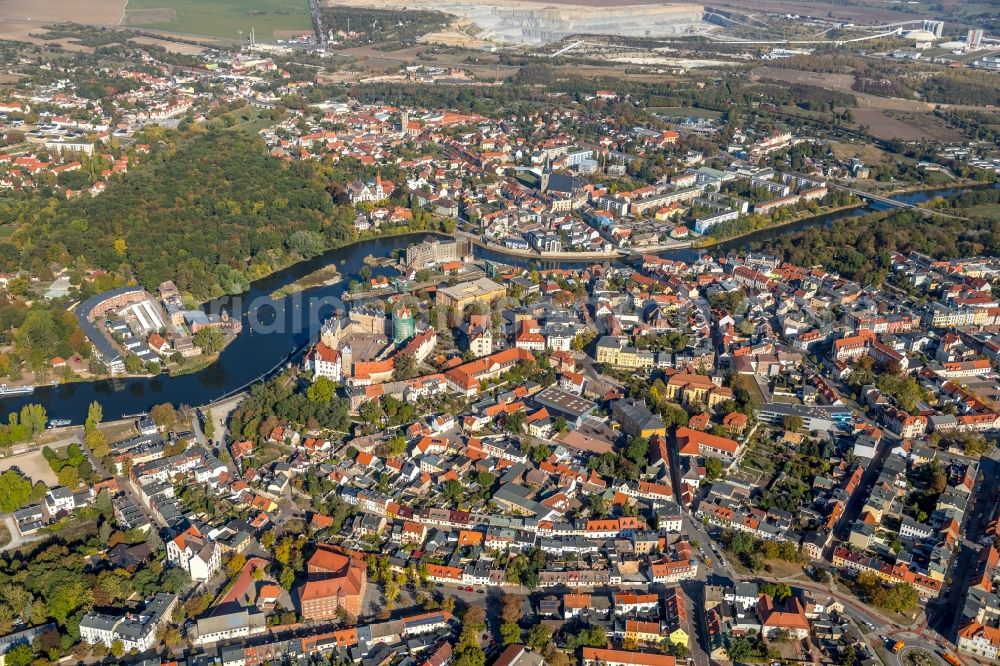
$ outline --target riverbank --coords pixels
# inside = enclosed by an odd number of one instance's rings
[[[304,260],[251,282],[248,290],[238,295],[224,295],[206,302],[200,307],[207,313],[217,314],[224,311],[244,322],[243,331],[231,339],[216,359],[199,368],[188,366],[178,376],[164,373],[151,377],[116,376],[36,388],[34,395],[0,396],[0,414],[17,411],[25,405],[33,403],[44,406],[50,419],[69,419],[74,423],[82,423],[86,419],[88,404],[96,400],[103,406],[105,418],[114,419],[147,411],[155,404],[196,405],[209,404],[243,390],[298,359],[302,350],[311,343],[323,321],[334,313],[334,305],[344,292],[348,280],[361,272],[365,255],[390,256],[431,235],[445,236],[438,231],[422,229],[416,231],[393,229],[373,238],[363,238]],[[281,310],[267,295],[331,264],[344,279],[336,285],[315,287],[307,293],[320,297],[315,311],[303,309]],[[259,323],[255,328],[246,324],[251,320]],[[377,274],[385,269],[375,268]]]
[[[105,418],[114,419],[147,411],[153,405],[166,402],[174,404],[199,405],[211,404],[245,390],[298,359],[317,333],[320,323],[333,312],[333,305],[308,317],[298,317],[304,310],[280,313],[268,295],[327,266],[336,266],[343,279],[338,285],[315,287],[310,293],[334,302],[344,294],[347,282],[361,271],[366,256],[392,256],[429,235],[443,237],[454,235],[431,230],[406,231],[395,229],[388,233],[359,239],[253,281],[248,291],[236,296],[223,296],[202,305],[207,312],[219,313],[224,310],[234,316],[259,318],[263,328],[245,327],[215,360],[198,371],[176,376],[164,374],[149,378],[121,377],[38,387],[34,395],[0,397],[0,413],[12,412],[31,402],[43,405],[52,419],[70,419],[77,424],[85,420],[89,403],[95,400],[103,405]],[[750,243],[789,233],[811,225],[834,225],[842,220],[862,215],[873,208],[858,207],[814,216],[767,228],[714,245],[714,250],[739,249]],[[519,265],[536,264],[543,268],[563,268],[595,261],[573,253],[565,258],[518,257],[496,250],[475,246],[475,257]],[[661,255],[688,263],[697,259],[697,253],[690,249],[676,248]],[[938,188],[930,192],[955,192],[964,188]],[[372,270],[379,275],[390,269],[375,266]],[[601,255],[601,261],[622,259]]]
[[[208,355],[203,354],[196,357],[185,358],[184,362],[178,365],[172,364],[167,366],[168,375],[172,377],[184,376],[198,372],[211,365],[219,359],[219,353]]]
[[[956,179],[956,181],[947,185],[935,184],[926,184],[898,189],[891,190],[887,193],[877,192],[872,192],[872,194],[885,197],[893,197],[902,196],[934,191],[939,192],[957,189],[973,189],[982,187],[986,187],[996,184],[988,181],[980,181],[965,179]]]
[[[549,252],[541,253],[531,250],[519,250],[492,243],[483,242],[481,238],[468,232],[457,230],[454,235],[467,238],[476,246],[497,254],[530,259],[544,260],[585,261],[590,260],[599,261],[618,260],[637,255],[658,255],[678,251],[707,249],[723,243],[730,243],[759,234],[799,224],[808,224],[810,220],[820,221],[828,216],[865,207],[865,201],[824,209],[817,212],[806,211],[810,214],[797,217],[774,224],[728,236],[706,236],[688,241],[679,241],[666,245],[657,245],[630,249],[626,251],[616,249],[609,253],[597,252]]]
[[[619,250],[613,250],[609,253],[605,252],[539,252],[532,250],[521,250],[483,241],[479,236],[457,229],[453,235],[460,236],[469,240],[476,246],[493,252],[531,259],[560,260],[577,260],[581,261],[591,259],[598,261],[619,259],[627,255]]]
[[[777,223],[731,236],[708,236],[692,242],[691,249],[707,249],[723,243],[729,243],[767,231],[778,230],[792,225],[806,223],[810,220],[827,216],[842,212],[865,207],[865,201],[826,209]]]

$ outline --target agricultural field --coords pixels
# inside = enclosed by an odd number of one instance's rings
[[[169,52],[177,53],[185,55],[197,55],[205,51],[204,47],[199,46],[192,44],[150,37],[141,36],[129,39],[133,43],[164,47]]]
[[[288,37],[313,30],[307,0],[185,0],[130,0],[121,23],[130,27],[153,29],[171,33],[203,36],[225,41],[236,41],[247,38],[252,27],[258,39],[266,40]]]
[[[720,0],[715,6],[726,7],[743,13],[762,12],[802,15],[834,19],[843,19],[858,23],[875,23],[911,20],[917,17],[916,12],[908,7],[906,11],[866,5],[859,2],[831,2],[796,0]]]
[[[86,3],[75,0],[50,0],[46,2],[38,2],[34,0],[3,0],[2,9],[4,22],[34,22],[36,30],[46,23],[63,22],[73,22],[100,25],[115,25],[119,23],[126,4],[125,0],[90,0]]]
[[[54,23],[65,22],[73,22],[107,26],[119,25],[126,5],[126,0],[90,0],[84,3],[77,0],[52,0],[41,3],[31,0],[4,0],[2,7],[3,19],[0,23],[0,39],[23,41],[36,44],[53,43],[36,36],[45,32],[43,26]],[[82,51],[91,50],[69,40],[58,40],[57,43],[67,50]]]

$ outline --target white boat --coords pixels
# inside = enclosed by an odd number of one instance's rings
[[[35,391],[35,386],[8,386],[5,384],[0,384],[0,396],[7,395],[22,395],[31,394]]]

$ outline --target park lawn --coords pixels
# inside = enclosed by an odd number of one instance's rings
[[[106,424],[102,424],[100,428],[109,442],[114,442],[138,435],[138,432],[135,427],[135,422],[126,421],[114,422]]]
[[[789,562],[777,559],[770,559],[765,561],[768,577],[780,581],[785,581],[796,577],[807,578],[804,571],[804,564],[797,562]]]
[[[172,363],[168,363],[166,367],[168,374],[172,377],[193,374],[202,370],[216,361],[219,355],[217,354],[207,355],[203,354],[195,357],[186,358],[183,363],[179,365]]]
[[[281,120],[273,120],[268,116],[261,115],[261,109],[249,105],[240,109],[232,111],[210,121],[207,125],[226,131],[241,131],[256,135],[260,130],[277,124]]]
[[[312,24],[307,0],[129,0],[124,23],[129,26],[148,28],[170,32],[213,37],[229,41],[247,40],[252,27],[257,38],[263,40],[289,36],[290,31],[311,32]]]
[[[842,574],[835,575],[836,588],[853,596],[860,603],[871,608],[872,611],[886,618],[893,623],[902,626],[910,626],[915,620],[920,611],[919,607],[915,610],[913,615],[909,615],[877,607],[872,605],[858,595],[855,580],[847,578]]]
[[[927,183],[933,185],[946,185],[955,181],[955,179],[947,174],[939,171],[929,171],[926,175]]]

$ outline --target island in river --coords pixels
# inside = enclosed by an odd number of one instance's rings
[[[271,292],[270,297],[273,299],[280,299],[315,287],[326,286],[331,286],[338,283],[342,278],[335,265],[323,266],[317,270]]]

